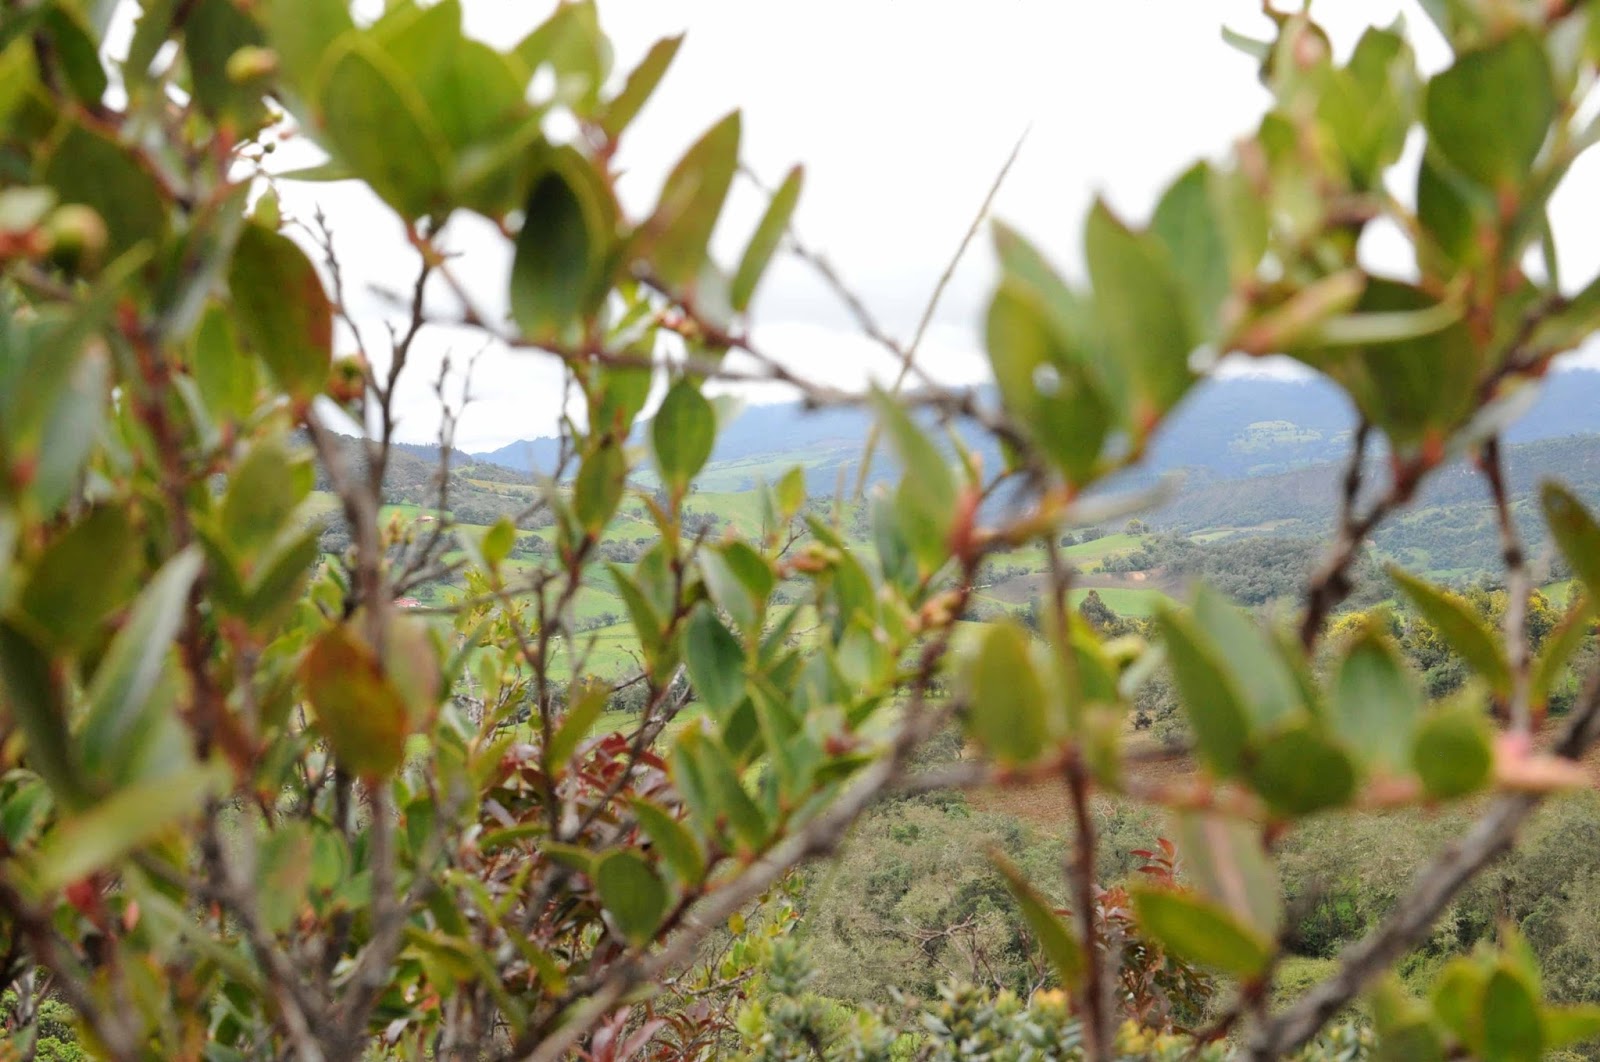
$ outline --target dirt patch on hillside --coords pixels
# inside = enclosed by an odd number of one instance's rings
[[[1018,785],[982,787],[968,792],[969,802],[978,810],[1011,815],[1052,832],[1071,829],[1072,817],[1069,795],[1064,780],[1046,779]],[[1146,782],[1159,782],[1187,778],[1196,770],[1193,758],[1183,751],[1172,752],[1146,731],[1137,731],[1127,738],[1124,748],[1127,759],[1126,771]]]

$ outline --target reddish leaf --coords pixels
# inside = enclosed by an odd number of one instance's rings
[[[345,625],[329,628],[315,643],[301,664],[301,677],[323,733],[338,760],[353,773],[366,778],[382,778],[393,772],[402,761],[408,726],[407,703],[388,678],[372,650]]]

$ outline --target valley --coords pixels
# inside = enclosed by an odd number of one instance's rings
[[[1285,616],[1297,606],[1296,590],[1320,557],[1326,529],[1332,525],[1341,464],[1307,462],[1309,437],[1325,437],[1335,416],[1320,385],[1248,377],[1215,381],[1183,409],[1157,445],[1151,473],[1182,478],[1177,489],[1151,511],[1106,526],[1063,529],[1059,556],[1074,569],[1072,603],[1079,606],[1091,591],[1116,615],[1142,621],[1165,601],[1184,601],[1197,580],[1212,584],[1247,606]],[[856,473],[845,456],[858,460],[869,422],[849,411],[828,411],[815,423],[782,407],[759,407],[727,423],[701,484],[685,503],[685,530],[712,543],[731,537],[758,538],[768,534],[766,490],[790,468],[802,469],[809,492],[803,515],[832,525],[851,551],[868,562],[876,556],[868,500],[851,496]],[[441,510],[438,448],[410,445],[392,454],[383,515],[396,539],[417,546],[443,522],[456,535],[479,538],[500,519],[514,522],[517,538],[504,567],[513,576],[536,570],[551,557],[557,540],[553,520],[538,502],[549,481],[539,471],[510,467],[519,455],[537,460],[550,448],[538,440],[480,455],[453,452]],[[1420,499],[1377,530],[1361,568],[1353,607],[1392,602],[1380,569],[1390,562],[1436,582],[1463,588],[1490,577],[1498,562],[1493,514],[1479,476],[1460,463],[1435,476]],[[608,566],[629,570],[658,538],[648,499],[657,483],[643,470],[591,558],[590,575],[568,604],[581,643],[564,649],[563,675],[578,656],[592,674],[620,680],[638,665],[626,649],[634,636]],[[1508,449],[1514,510],[1525,527],[1537,583],[1554,604],[1564,604],[1570,576],[1552,557],[1531,501],[1541,479],[1560,475],[1584,498],[1600,498],[1600,435],[1574,434],[1513,443]],[[968,618],[978,623],[1008,616],[1025,621],[1047,579],[1047,557],[1037,546],[990,559],[975,589]],[[1538,429],[1557,432],[1576,423],[1575,403],[1592,396],[1600,409],[1600,372],[1565,372]],[[320,482],[307,516],[328,522],[322,543],[329,558],[349,545],[332,496]],[[409,595],[423,608],[446,606],[461,589],[448,575],[420,585]],[[898,471],[887,452],[878,455],[867,491],[873,495]],[[1246,421],[1269,402],[1279,402],[1302,420]],[[792,421],[794,449],[754,452],[758,432],[766,446]],[[779,599],[801,604],[798,580],[778,586]],[[447,567],[465,559],[459,548],[448,548],[437,558]],[[1369,479],[1382,481],[1382,458],[1374,458]],[[1130,479],[1110,489],[1130,492],[1143,485]],[[1538,435],[1530,424],[1510,436]],[[1196,463],[1177,467],[1178,454]]]

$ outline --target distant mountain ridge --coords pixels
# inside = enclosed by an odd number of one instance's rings
[[[1323,378],[1289,379],[1260,376],[1239,376],[1208,379],[1179,407],[1154,441],[1140,478],[1185,469],[1191,486],[1215,479],[1228,480],[1281,473],[1341,458],[1346,449],[1356,414],[1341,390]],[[716,448],[702,480],[704,489],[743,490],[773,479],[790,465],[804,466],[811,489],[830,492],[841,477],[854,478],[871,425],[871,413],[855,407],[809,411],[799,403],[749,407],[719,432]],[[1507,442],[1530,442],[1600,431],[1600,371],[1573,369],[1551,375],[1533,408],[1507,431]],[[556,439],[537,438],[470,455],[473,459],[526,473],[549,474],[559,453]],[[1000,458],[991,441],[971,433],[964,438],[994,468]],[[871,477],[877,481],[894,475],[893,462],[878,461]],[[984,391],[985,401],[993,401],[992,390]]]
[[[1247,534],[1323,538],[1335,524],[1344,463],[1330,462],[1279,473],[1205,484],[1188,482],[1170,499],[1142,517],[1157,527],[1188,533],[1234,529]],[[1416,569],[1457,574],[1498,569],[1500,555],[1499,532],[1484,476],[1471,464],[1461,460],[1430,474],[1418,496],[1375,529],[1372,540],[1385,553]],[[1547,531],[1539,512],[1538,487],[1544,479],[1559,479],[1589,506],[1600,504],[1600,434],[1592,432],[1514,443],[1505,449],[1512,511],[1529,556],[1536,561],[1546,555]],[[1374,459],[1367,480],[1374,493],[1389,481],[1381,460]]]

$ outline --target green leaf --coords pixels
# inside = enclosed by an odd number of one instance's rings
[[[547,63],[557,79],[554,101],[566,103],[582,116],[593,110],[610,67],[610,46],[599,25],[596,5],[588,0],[561,4],[546,21],[531,32],[513,50],[529,71],[536,71]]]
[[[643,798],[632,798],[631,805],[640,827],[667,864],[671,866],[681,883],[688,887],[697,884],[704,876],[706,868],[705,857],[699,842],[686,826],[666,809]]]
[[[82,806],[88,789],[78,767],[67,727],[67,704],[62,678],[49,656],[28,634],[0,620],[0,691],[5,695],[0,701],[25,736],[28,765],[48,784],[60,802],[69,806]]]
[[[1543,1053],[1543,1030],[1535,993],[1512,971],[1503,967],[1491,974],[1484,990],[1481,1018],[1483,1034],[1482,1055],[1484,1062],[1538,1062]]]
[[[1223,41],[1247,57],[1255,59],[1260,63],[1265,64],[1274,49],[1271,41],[1254,38],[1223,25],[1221,32]]]
[[[596,266],[605,252],[609,237],[605,230],[604,208],[580,167],[588,165],[565,151],[537,178],[528,196],[511,272],[510,302],[513,319],[525,334],[536,339],[564,336],[578,319],[593,310],[596,282]]]
[[[623,936],[635,946],[642,946],[651,940],[666,914],[670,901],[670,895],[664,883],[640,856],[629,850],[617,850],[609,853],[597,862],[594,873],[595,884],[603,906],[616,922]]]
[[[264,38],[261,28],[255,20],[240,11],[231,0],[200,0],[188,13],[184,23],[185,54],[188,58],[196,102],[207,116],[225,123],[237,134],[250,132],[267,116],[262,100],[264,86],[256,78],[240,85],[228,72],[229,58],[242,48],[263,46]]]
[[[1265,728],[1303,707],[1303,699],[1289,662],[1285,660],[1282,649],[1270,639],[1256,620],[1209,586],[1202,584],[1196,592],[1193,615],[1196,624],[1220,656],[1243,697],[1243,703],[1255,727]]]
[[[320,89],[317,125],[332,153],[368,183],[374,192],[407,220],[413,221],[438,209],[452,163],[449,144],[406,71],[361,32],[346,34],[324,60],[325,71]]]
[[[1508,694],[1511,686],[1511,672],[1499,642],[1465,601],[1391,565],[1387,569],[1390,576],[1422,615],[1466,662],[1501,694]]]
[[[1476,408],[1477,370],[1484,353],[1459,317],[1460,307],[1452,302],[1442,302],[1421,287],[1376,277],[1369,279],[1354,314],[1338,324],[1323,325],[1321,341],[1335,345],[1316,351],[1289,351],[1342,385],[1358,408],[1400,448],[1418,446],[1431,435],[1441,437],[1464,421]]]
[[[1249,716],[1235,677],[1226,671],[1208,640],[1201,633],[1193,620],[1173,610],[1164,610],[1158,614],[1157,621],[1176,683],[1194,731],[1199,752],[1216,774],[1225,777],[1238,773],[1242,768],[1249,727]]]
[[[1241,168],[1227,171],[1213,171],[1213,200],[1219,223],[1227,238],[1230,272],[1236,284],[1254,278],[1267,249],[1271,227],[1269,219],[1269,204],[1251,177]]]
[[[755,291],[782,239],[797,206],[802,187],[804,175],[803,167],[797,165],[791,169],[771,199],[765,212],[742,257],[730,288],[730,300],[733,310],[742,312],[748,308]]]
[[[221,507],[220,527],[230,547],[252,569],[259,555],[280,537],[294,515],[297,506],[310,492],[314,474],[307,454],[290,451],[281,439],[274,437],[262,441],[250,450],[235,468]]]
[[[1126,421],[1141,440],[1188,390],[1194,379],[1188,360],[1196,339],[1186,318],[1187,295],[1178,280],[1166,248],[1148,234],[1135,233],[1120,222],[1102,202],[1097,202],[1085,225],[1085,245],[1097,316],[1105,332],[1111,354],[1131,368],[1136,407],[1124,411]]]
[[[1359,191],[1377,186],[1385,169],[1399,158],[1408,132],[1414,120],[1416,75],[1412,53],[1404,38],[1394,31],[1372,27],[1364,32],[1345,70],[1330,71],[1317,102],[1318,119],[1329,129],[1347,163],[1352,184]]]
[[[641,557],[633,570],[641,591],[647,594],[653,607],[658,615],[671,616],[677,609],[681,591],[676,574],[672,570],[670,551],[659,542]]]
[[[41,514],[54,515],[72,496],[91,454],[100,443],[100,433],[106,417],[112,374],[110,360],[103,349],[91,344],[64,366],[70,373],[63,388],[42,411],[44,417],[37,440],[37,454],[27,491]]]
[[[1565,1006],[1546,1006],[1541,1009],[1542,1040],[1545,1049],[1554,1051],[1570,1045],[1587,1041],[1600,1037],[1600,1004],[1578,1004]]]
[[[1084,387],[1103,396],[1108,406],[1120,413],[1126,405],[1130,367],[1107,349],[1091,300],[1070,288],[1042,253],[1016,231],[998,222],[994,226],[995,245],[1002,269],[1002,286],[1018,288],[1047,319],[1059,354],[1078,367],[1068,375],[1085,380]]]
[[[900,527],[898,513],[887,492],[881,490],[875,491],[870,503],[874,545],[880,569],[887,582],[907,592],[912,592],[919,582],[918,564]]]
[[[1327,347],[1349,347],[1391,344],[1400,345],[1437,334],[1463,319],[1463,308],[1455,302],[1426,302],[1416,308],[1351,313],[1332,316],[1321,322],[1313,337],[1316,342]]]
[[[39,82],[36,59],[30,38],[26,35],[6,39],[0,34],[0,127],[8,127],[13,115],[28,99]],[[42,9],[35,7],[26,15],[12,15],[11,24],[19,24]]]
[[[1231,290],[1227,239],[1211,199],[1212,172],[1208,163],[1200,162],[1191,167],[1168,188],[1157,205],[1151,221],[1151,233],[1167,248],[1174,272],[1183,287],[1189,319],[1198,336],[1215,336],[1218,332],[1219,311]]]
[[[124,294],[124,286],[150,258],[146,249],[126,253],[108,267],[93,288],[66,315],[39,315],[15,342],[17,350],[0,360],[0,420],[10,463],[34,461],[45,481],[38,489],[44,498],[58,498],[75,477],[95,442],[94,436],[76,437],[72,432],[104,417],[109,359],[93,340]],[[87,403],[94,409],[88,416],[80,406]],[[97,366],[85,366],[84,361],[100,362]],[[56,453],[43,452],[48,443]]]
[[[692,819],[702,833],[714,839],[719,828],[718,811],[711,788],[699,758],[700,745],[708,739],[698,727],[691,726],[681,730],[669,753],[672,782]]]
[[[95,40],[77,12],[67,3],[46,4],[42,24],[50,36],[54,49],[53,59],[59,70],[65,73],[67,83],[79,102],[89,107],[99,106],[108,86],[108,78],[100,60]]]
[[[1595,619],[1595,609],[1590,599],[1580,591],[1571,595],[1574,599],[1556,630],[1547,635],[1535,662],[1529,692],[1530,704],[1536,711],[1548,705],[1549,694],[1561,676],[1572,656],[1590,633]]]
[[[1026,921],[1064,985],[1074,985],[1083,977],[1084,961],[1082,946],[1064,919],[1058,914],[1047,898],[1036,889],[1019,870],[996,849],[989,852],[991,860],[1004,878]]]
[[[261,993],[268,990],[254,961],[234,939],[227,937],[215,937],[193,918],[190,908],[174,900],[138,875],[123,883],[130,896],[137,901],[140,912],[140,922],[155,939],[178,941],[193,949],[196,956],[214,964],[239,986],[250,992]]]
[[[1448,963],[1436,979],[1431,994],[1432,1007],[1438,1019],[1462,1041],[1476,1040],[1487,976],[1478,964],[1468,957],[1460,957]]]
[[[1493,43],[1461,55],[1449,69],[1436,76],[1428,85],[1425,104],[1425,122],[1431,146],[1466,176],[1491,189],[1514,188],[1526,178],[1555,118],[1557,105],[1548,60],[1536,36],[1525,30],[1517,30]]]
[[[36,833],[54,809],[54,801],[48,785],[36,779],[17,781],[0,806],[0,835],[13,851],[31,846]]]
[[[1444,40],[1454,47],[1461,43],[1475,38],[1483,32],[1485,10],[1473,0],[1420,0],[1419,6],[1435,26]]]
[[[228,274],[234,313],[240,332],[282,386],[297,398],[306,399],[320,392],[326,383],[331,357],[333,308],[312,263],[290,238],[249,223],[241,231]]]
[[[800,466],[794,466],[787,470],[774,488],[774,494],[780,513],[785,521],[791,520],[798,514],[806,499],[806,483],[804,471]]]
[[[680,379],[669,389],[650,427],[656,463],[662,479],[675,493],[681,494],[704,466],[713,451],[716,434],[716,419],[714,409],[695,384],[687,379]]]
[[[723,546],[700,550],[698,558],[702,576],[715,603],[732,618],[747,635],[759,633],[766,604],[776,581],[770,565],[764,557],[746,543],[736,541]]]
[[[1023,764],[1038,759],[1048,743],[1047,696],[1032,655],[1029,634],[1014,623],[1002,621],[990,624],[977,651],[967,667],[965,677],[969,700],[966,720],[968,732],[1003,764]]]
[[[749,704],[756,721],[760,742],[752,741],[748,755],[757,756],[764,749],[778,782],[779,799],[801,802],[814,795],[810,785],[812,780],[811,769],[821,758],[820,750],[811,736],[803,732],[803,724],[799,712],[787,696],[758,681],[749,691]]]
[[[168,232],[167,200],[160,185],[139,157],[114,139],[100,131],[73,122],[44,161],[41,179],[55,189],[62,204],[79,203],[94,209],[106,224],[109,256],[116,258],[143,241],[161,242]]]
[[[81,813],[64,820],[43,839],[34,858],[36,869],[34,884],[38,891],[46,895],[104,868],[113,866],[134,850],[154,840],[181,821],[198,814],[205,799],[225,787],[229,779],[225,769],[215,765],[190,768],[170,777],[141,783],[123,789]]]
[[[902,466],[902,478],[896,493],[896,507],[900,525],[924,571],[935,571],[948,556],[948,541],[958,502],[957,482],[946,459],[933,442],[916,424],[898,398],[881,391],[874,391],[879,421],[885,428]]]
[[[492,567],[500,565],[511,553],[516,543],[517,528],[509,516],[502,516],[484,533],[480,548],[483,559]]]
[[[700,804],[699,814],[709,829],[724,821],[730,825],[742,849],[751,852],[760,850],[768,839],[768,824],[761,810],[750,797],[730,756],[718,739],[697,729],[686,729],[680,734],[678,750],[692,760],[693,766],[680,783],[687,799],[694,793]]]
[[[574,683],[569,690],[568,707],[546,751],[546,769],[551,772],[561,771],[583,740],[589,736],[607,706],[611,691],[610,684],[603,680],[590,680],[582,683]]]
[[[252,184],[238,181],[217,190],[221,200],[207,208],[207,223],[189,226],[177,244],[157,262],[162,272],[152,296],[153,304],[163,308],[155,328],[156,342],[180,344],[192,336],[208,301],[224,290],[236,243],[247,221],[246,208]],[[280,223],[276,193],[259,196],[251,215],[261,224],[275,227]],[[184,399],[193,408],[200,408],[195,396]],[[175,384],[192,392],[187,380]]]
[[[1424,1020],[1415,1020],[1381,1029],[1379,1033],[1379,1041],[1372,1056],[1373,1062],[1445,1062],[1447,1057],[1439,1030]]]
[[[1256,315],[1241,333],[1238,342],[1240,348],[1257,354],[1277,352],[1299,355],[1303,348],[1321,343],[1329,325],[1356,306],[1365,288],[1367,278],[1357,270],[1342,270],[1324,276],[1301,287],[1282,302]]]
[[[602,368],[596,373],[591,392],[590,432],[596,435],[607,435],[619,441],[627,439],[635,420],[647,401],[654,377],[652,369],[624,366]]]
[[[613,140],[620,136],[654,92],[673,60],[683,40],[682,34],[656,41],[638,65],[629,75],[621,91],[607,104],[599,122],[601,129]]]
[[[1372,998],[1371,1011],[1378,1041],[1374,1062],[1444,1062],[1445,1054],[1440,1029],[1433,1024],[1427,1007],[1407,993],[1396,975],[1389,974]]]
[[[1493,756],[1489,727],[1483,711],[1470,706],[1440,708],[1428,716],[1418,729],[1412,749],[1411,762],[1431,800],[1450,800],[1476,792],[1488,783],[1492,772]]]
[[[9,610],[17,576],[21,574],[12,562],[20,531],[19,521],[13,513],[0,507],[0,617]]]
[[[1389,644],[1375,631],[1368,629],[1355,639],[1338,668],[1329,721],[1334,732],[1367,766],[1395,772],[1402,767],[1406,749],[1410,749],[1419,711],[1419,697],[1403,665]]]
[[[1244,978],[1253,978],[1263,973],[1272,958],[1271,942],[1243,925],[1221,908],[1196,896],[1136,884],[1130,891],[1137,919],[1142,930],[1180,958]]]
[[[97,779],[115,782],[125,779],[124,768],[147,745],[163,705],[151,696],[162,673],[169,648],[187,616],[187,597],[201,566],[200,554],[192,547],[169,560],[148,583],[98,665],[87,692],[87,713],[77,740],[86,772]]]
[[[744,693],[744,653],[738,641],[722,624],[710,608],[702,604],[691,614],[685,634],[685,656],[689,677],[698,695],[715,714],[724,715],[736,708]]]
[[[1249,775],[1252,787],[1278,812],[1293,816],[1302,816],[1346,803],[1354,795],[1356,779],[1354,766],[1344,750],[1308,724],[1300,723],[1278,732],[1263,741],[1250,762]]]
[[[1418,267],[1426,276],[1451,277],[1458,268],[1470,266],[1482,257],[1483,249],[1478,236],[1479,229],[1490,222],[1492,202],[1482,202],[1477,190],[1440,160],[1424,157],[1419,167],[1416,193],[1418,220],[1427,239],[1418,240],[1417,253]]]
[[[1546,521],[1562,553],[1585,588],[1590,600],[1600,600],[1600,525],[1571,491],[1558,483],[1548,482],[1541,487],[1541,500]]]
[[[1543,318],[1535,329],[1527,344],[1531,354],[1536,357],[1549,357],[1578,347],[1600,328],[1600,276],[1592,280],[1558,310]]]
[[[300,676],[317,717],[318,726],[345,770],[364,778],[380,780],[392,773],[402,762],[409,725],[407,702],[393,684],[370,647],[344,624],[328,628],[317,638],[301,663]]]
[[[777,587],[777,577],[770,560],[747,542],[735,540],[718,547],[718,551],[729,569],[759,606],[763,606]]]
[[[128,512],[121,507],[107,506],[95,509],[48,545],[23,585],[15,605],[16,618],[26,623],[39,641],[63,652],[81,652],[93,643],[104,621],[133,595],[140,572],[140,538],[135,535]]]
[[[620,504],[626,481],[627,469],[626,460],[620,445],[608,444],[602,446],[582,462],[573,487],[574,512],[582,528],[589,536],[598,537]]]
[[[1178,813],[1172,822],[1173,840],[1182,855],[1187,878],[1194,883],[1201,895],[1218,905],[1242,925],[1251,928],[1264,939],[1277,938],[1281,920],[1281,890],[1277,873],[1265,850],[1260,829],[1248,822],[1211,812]]]
[[[718,122],[692,146],[667,177],[654,212],[643,228],[646,252],[660,282],[671,290],[682,289],[696,282],[707,259],[707,248],[737,167],[741,125],[739,112],[734,111]]]
[[[647,658],[654,658],[662,649],[663,624],[661,618],[647,597],[626,570],[615,564],[608,564],[607,568],[628,612],[641,646]]]
[[[518,60],[463,34],[461,0],[443,0],[425,8],[400,8],[374,26],[372,35],[395,65],[407,73],[408,79],[457,158],[464,158],[477,144],[508,136],[531,111],[524,99],[527,71]]]
[[[232,316],[219,304],[214,303],[207,306],[195,335],[192,359],[193,373],[208,412],[216,419],[243,423],[254,409],[258,383],[254,364],[241,351]]]
[[[297,0],[293,3],[274,3],[266,7],[264,17],[271,46],[278,56],[285,80],[293,87],[301,99],[308,102],[317,98],[317,77],[335,44],[354,29],[349,4],[344,0]]]
[[[440,646],[434,629],[425,618],[397,609],[389,617],[384,640],[383,664],[390,681],[398,692],[406,707],[408,731],[413,721],[429,719],[448,692],[440,683]],[[354,618],[358,623],[364,617],[359,611]]]
[[[244,587],[244,595],[237,608],[238,614],[257,632],[271,628],[298,600],[304,583],[321,554],[319,525],[313,524],[297,534],[278,541],[273,548],[259,558],[253,574]]]
[[[261,839],[256,869],[260,917],[269,932],[277,934],[287,931],[294,923],[307,901],[307,890],[310,885],[314,839],[310,828],[303,822],[288,820],[278,824]]]
[[[1053,317],[1042,304],[1037,290],[1007,275],[990,303],[986,326],[986,346],[1004,406],[1057,465],[1069,483],[1079,487],[1093,481],[1099,469],[1101,452],[1113,421],[1113,411],[1105,394],[1097,387],[1081,358],[1074,356]]]

